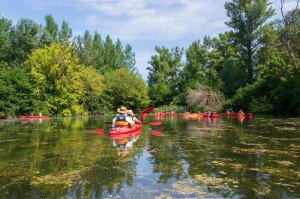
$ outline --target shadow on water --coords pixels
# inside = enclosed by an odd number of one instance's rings
[[[0,172],[1,198],[91,198],[110,197],[133,198],[184,198],[213,197],[254,198],[300,198],[300,161],[300,118],[278,118],[263,116],[239,119],[224,116],[217,119],[203,118],[193,118],[185,119],[173,116],[157,118],[149,116],[143,121],[163,121],[163,126],[152,126],[144,124],[141,132],[128,136],[111,139],[107,132],[103,135],[94,133],[93,129],[108,128],[104,121],[110,121],[112,117],[95,117],[57,118],[43,120],[1,122],[0,127]]]

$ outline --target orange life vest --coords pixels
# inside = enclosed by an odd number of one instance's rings
[[[129,124],[126,120],[126,117],[128,116],[124,115],[118,115],[117,117],[117,121],[116,119],[115,125],[121,127],[125,126],[129,126]]]

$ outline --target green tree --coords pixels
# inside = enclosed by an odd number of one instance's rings
[[[24,114],[29,114],[33,111],[32,102],[34,100],[31,95],[32,91],[32,86],[28,75],[26,71],[19,68],[15,68],[7,70],[2,64],[0,67],[0,86],[1,84],[0,91],[0,115],[7,117],[8,116],[16,116]]]
[[[68,116],[75,115],[84,114],[84,109],[81,101],[85,93],[81,74],[83,66],[79,65],[79,61],[73,52],[71,48],[66,47],[56,44],[52,44],[49,46],[35,50],[24,64],[29,69],[31,78],[33,79],[33,94],[35,98],[45,102],[41,108],[46,109],[49,114],[54,115]]]
[[[71,39],[72,35],[72,29],[71,29],[66,21],[63,21],[62,24],[61,29],[58,34],[59,42],[61,43],[68,44],[70,39]]]
[[[299,108],[299,103],[296,102],[298,98],[295,94],[300,91],[296,89],[295,90],[294,85],[297,85],[297,81],[295,81],[295,77],[298,75],[293,72],[292,66],[287,53],[282,51],[264,64],[257,67],[259,74],[258,79],[254,83],[239,89],[230,101],[232,109],[238,109],[242,108],[245,110],[249,110],[256,113],[295,113],[295,110],[297,110],[297,105]]]
[[[0,49],[0,62],[7,62],[9,61],[9,57],[11,46],[10,34],[12,29],[12,25],[11,21],[3,17],[1,17],[0,20],[0,44],[1,42]]]
[[[184,67],[180,73],[181,78],[182,92],[186,92],[190,90],[190,89],[194,89],[200,84],[205,84],[206,80],[205,74],[206,70],[205,67],[207,67],[207,56],[208,52],[204,45],[201,44],[200,40],[196,40],[187,48],[185,53],[186,55],[186,63]]]
[[[126,64],[124,55],[123,50],[122,44],[120,40],[118,38],[115,46],[116,55],[115,68],[115,69],[124,68],[128,67],[126,65]]]
[[[80,74],[80,78],[83,84],[84,93],[83,94],[83,103],[86,109],[90,113],[101,113],[100,108],[99,98],[104,88],[104,86],[103,81],[104,81],[103,77],[99,74],[95,68],[91,67],[86,67],[81,70]]]
[[[30,19],[20,19],[14,28],[12,29],[11,34],[11,42],[10,61],[11,63],[15,63],[20,64],[24,62],[32,52],[34,50],[39,47],[40,43],[40,26],[34,22]]]
[[[234,29],[235,39],[239,54],[240,54],[241,64],[246,69],[247,75],[247,82],[251,83],[254,79],[256,74],[257,58],[257,53],[259,48],[265,45],[261,40],[266,32],[260,30],[265,25],[267,20],[274,15],[274,10],[271,6],[269,0],[233,0],[225,3],[225,8],[227,11],[227,16],[231,19],[225,23],[230,27]]]
[[[219,89],[228,97],[232,97],[236,90],[245,84],[246,75],[245,68],[239,67],[239,62],[237,50],[235,46],[234,39],[234,35],[233,31],[227,31],[227,32],[219,34],[219,36],[217,39],[216,37],[212,39],[212,50],[210,50],[210,56],[209,60],[214,60],[209,62],[210,64],[214,64],[214,68],[217,73],[217,77],[221,79],[217,80],[220,81],[219,86],[220,87],[214,86]]]
[[[300,9],[298,9],[299,0],[297,1],[297,5],[295,9],[292,10],[285,14],[283,9],[285,1],[286,0],[281,0],[281,5],[282,23],[280,27],[279,28],[279,37],[284,49],[286,49],[292,61],[294,69],[297,70],[299,69],[300,51],[300,38],[299,40],[300,35],[299,31],[300,25]]]
[[[105,39],[104,46],[104,68],[107,70],[114,70],[118,68],[116,65],[117,54],[116,53],[116,47],[113,42],[109,35],[107,35]]]
[[[167,48],[163,47],[156,47],[155,49],[158,54],[151,56],[151,61],[148,63],[152,66],[146,69],[149,70],[148,81],[149,91],[149,95],[151,100],[157,103],[162,103],[166,104],[173,101],[174,97],[178,96],[180,92],[178,83],[179,75],[180,68],[182,67],[182,58],[183,50],[178,47],[172,48],[171,50]]]
[[[43,32],[41,40],[42,40],[42,44],[46,45],[50,45],[52,43],[57,43],[58,41],[58,26],[53,17],[51,16],[53,15],[46,15],[45,18],[46,25],[45,26],[43,29]]]
[[[101,35],[96,31],[93,38],[92,47],[93,45],[92,50],[93,62],[98,72],[103,74],[105,72],[104,63],[104,45],[102,39],[101,40]]]
[[[109,72],[105,74],[105,82],[104,95],[108,96],[112,96],[110,104],[111,104],[114,110],[121,106],[125,106],[128,108],[136,110],[142,108],[147,107],[150,101],[147,92],[147,88],[140,75],[134,75],[124,68],[121,68],[114,71]]]
[[[132,73],[137,73],[137,70],[135,65],[136,63],[135,53],[132,50],[132,46],[128,44],[127,44],[124,51],[124,59],[126,64],[126,68]]]
[[[240,87],[241,89],[241,85],[245,85],[247,83],[245,82],[247,78],[245,74],[244,68],[239,67],[239,63],[237,59],[235,58],[229,57],[231,58],[226,59],[224,63],[223,67],[219,74],[222,80],[222,84],[221,89],[225,96],[228,96],[226,97],[231,98]]]

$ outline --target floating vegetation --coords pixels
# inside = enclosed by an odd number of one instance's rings
[[[259,186],[261,187],[256,187],[251,189],[256,192],[258,194],[264,196],[270,193],[271,191],[271,189],[267,187],[265,187]]]
[[[294,166],[295,164],[289,161],[272,161],[274,162],[284,166]]]
[[[292,156],[297,157],[299,156],[299,152],[295,151],[291,151],[277,150],[273,150],[261,148],[246,148],[248,149],[236,147],[232,147],[232,151],[235,153],[244,154],[264,154],[274,156],[279,156],[277,155],[286,156]]]
[[[195,175],[194,178],[190,179],[186,179],[181,181],[179,181],[172,183],[172,187],[173,187],[175,192],[184,196],[195,195],[197,195],[197,197],[213,197],[222,194],[226,194],[230,193],[233,189],[239,187],[237,184],[239,183],[235,179],[225,178],[220,178],[209,176],[205,174],[201,174],[203,175]]]
[[[221,161],[213,161],[205,163],[209,165],[220,166],[226,166],[226,168],[230,168],[235,170],[239,170],[243,168],[245,168],[246,165],[237,163],[232,163]]]
[[[67,187],[71,186],[73,181],[80,178],[80,171],[76,170],[75,170],[64,173],[58,173],[55,175],[48,175],[37,177],[33,177],[33,180],[31,181],[31,185],[39,186],[42,185],[61,185]]]

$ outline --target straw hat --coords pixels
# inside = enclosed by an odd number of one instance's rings
[[[126,107],[123,106],[117,109],[117,111],[118,113],[125,114],[127,113],[127,111]]]
[[[132,110],[128,110],[127,113],[127,114],[131,115],[135,115],[134,114]]]

